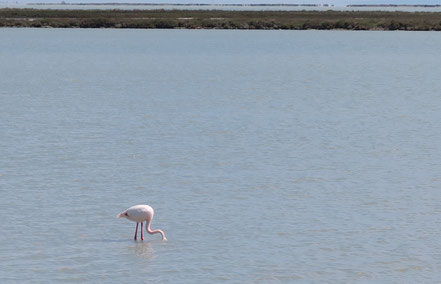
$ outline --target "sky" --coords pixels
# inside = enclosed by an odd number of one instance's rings
[[[350,4],[441,4],[441,0],[64,0],[68,3],[97,3],[110,2],[114,3],[118,2],[127,3],[182,3],[180,4],[189,3],[196,3],[219,4],[245,4],[254,3],[275,4],[279,3],[290,4],[330,4],[342,6]],[[0,0],[0,2],[5,2],[34,3],[38,2],[53,3],[58,3],[62,1],[60,0]]]

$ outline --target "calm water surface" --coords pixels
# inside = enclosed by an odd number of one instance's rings
[[[70,282],[139,283],[150,281],[165,283],[207,283],[219,281],[246,283],[298,282],[371,283],[436,282],[441,279],[441,79],[441,33],[429,32],[270,31],[0,29],[0,245],[1,283],[49,283]],[[148,235],[145,241],[133,242],[134,223],[114,217],[127,207],[140,203],[151,204],[157,211],[152,227],[164,229],[169,241],[163,244],[158,235]]]

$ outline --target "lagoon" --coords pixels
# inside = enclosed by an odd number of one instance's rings
[[[106,282],[110,283],[156,281],[167,283],[188,283],[227,282],[231,283],[316,282],[434,282],[440,279],[441,149],[440,105],[441,33],[432,32],[268,31],[23,29],[0,29],[0,211],[1,283]],[[157,211],[152,227],[164,230],[169,241],[163,244],[157,235],[149,236],[142,242],[133,242],[135,223],[114,218],[121,210],[138,203],[150,204]]]

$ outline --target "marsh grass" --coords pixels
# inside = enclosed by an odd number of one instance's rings
[[[190,29],[277,29],[300,30],[310,29],[325,30],[335,29],[354,30],[441,30],[441,13],[419,12],[352,11],[231,11],[209,10],[51,10],[29,9],[7,9],[0,9],[0,27],[23,27],[86,28],[118,28],[169,29],[181,28]]]

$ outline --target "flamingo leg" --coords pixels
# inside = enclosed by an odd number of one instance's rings
[[[143,222],[141,222],[141,240],[144,240],[143,235]]]
[[[137,222],[136,226],[135,237],[134,235],[134,240],[137,240],[137,236],[138,226],[139,223]]]

